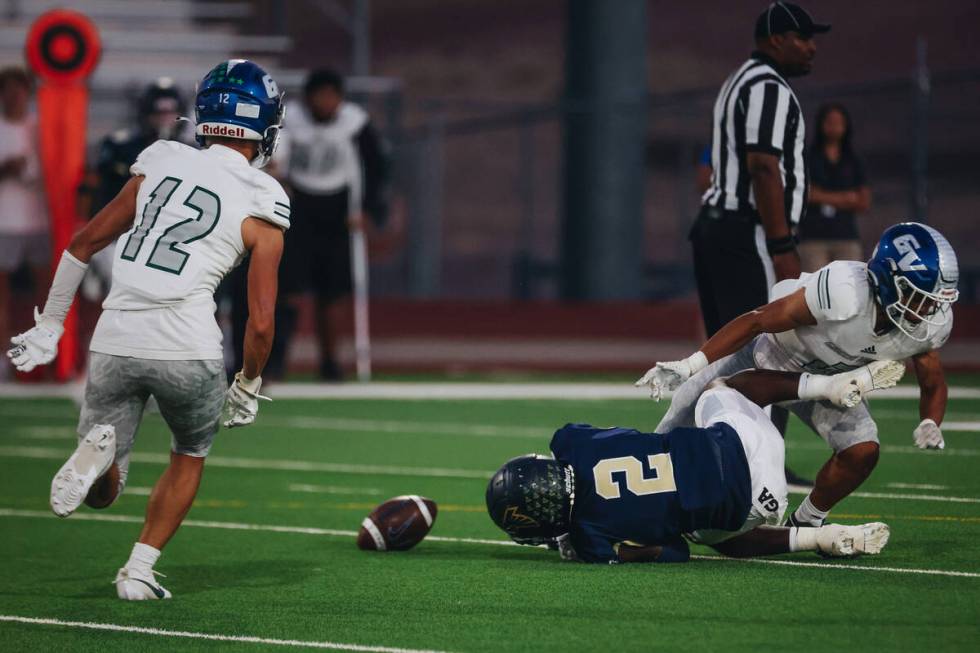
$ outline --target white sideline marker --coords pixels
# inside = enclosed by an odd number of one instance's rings
[[[691,558],[727,562],[739,562],[791,566],[824,568],[842,570],[882,572],[973,578],[980,578],[980,573],[950,570],[884,567],[862,565],[840,564],[764,559],[760,558],[740,559],[713,556],[693,555]],[[221,529],[288,533],[323,536],[356,537],[358,532],[353,531],[303,527],[254,524],[232,522],[185,520],[182,526]],[[74,514],[69,518],[76,521],[95,521],[125,523],[143,523],[143,516],[100,514],[84,512]],[[514,541],[438,536],[426,536],[426,541],[505,546],[518,546]],[[43,511],[11,509],[0,509],[0,517],[42,518],[56,519],[53,514]]]
[[[325,641],[288,640],[250,636],[170,630],[151,627],[131,626],[107,623],[68,621],[49,618],[37,618],[12,615],[0,615],[0,622],[16,623],[130,633],[168,637],[228,642],[259,644],[266,645],[380,653],[442,653],[434,650],[415,649],[330,642]]]

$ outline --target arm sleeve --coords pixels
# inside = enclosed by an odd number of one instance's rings
[[[746,150],[778,155],[782,152],[790,103],[789,90],[783,85],[773,82],[756,83],[750,87],[745,114],[745,144]]]
[[[390,169],[389,160],[378,134],[371,123],[367,122],[354,138],[364,178],[364,189],[362,201],[362,207],[377,224],[382,224],[386,216],[386,195]]]
[[[840,321],[852,318],[859,312],[861,304],[860,290],[845,262],[832,262],[807,278],[804,282],[806,304],[817,322]]]

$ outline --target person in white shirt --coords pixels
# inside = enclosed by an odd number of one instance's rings
[[[311,289],[316,301],[315,321],[320,360],[319,375],[323,380],[338,381],[343,375],[337,357],[337,324],[348,309],[347,301],[352,291],[350,232],[365,229],[371,236],[370,225],[383,225],[387,210],[388,158],[367,112],[360,106],[345,99],[343,77],[330,69],[312,71],[305,82],[302,101],[290,103],[287,108],[289,129],[275,158],[275,175],[284,180],[291,193],[294,224],[286,238],[284,259],[281,274],[282,295],[279,318],[283,326],[282,339],[278,338],[269,366],[284,372],[285,346],[295,319],[297,296]]]
[[[789,519],[792,526],[820,526],[833,506],[859,487],[877,465],[879,451],[877,427],[865,404],[846,411],[819,399],[830,375],[857,368],[872,361],[911,361],[920,387],[919,422],[912,436],[918,448],[943,449],[945,444],[940,427],[946,408],[947,388],[938,351],[946,343],[952,328],[952,305],[958,298],[958,263],[952,246],[936,229],[919,223],[902,223],[885,230],[869,262],[836,261],[813,273],[780,282],[773,288],[774,301],[729,322],[697,352],[683,361],[660,362],[637,382],[638,386],[650,385],[654,399],[676,388],[669,411],[658,426],[658,433],[693,424],[695,403],[703,388],[714,379],[748,368],[802,372],[798,400],[787,407],[831,446],[833,455],[818,474],[814,488]],[[872,388],[894,381],[891,377],[867,380]]]
[[[196,135],[203,151],[175,141],[157,141],[140,153],[131,169],[132,176],[117,196],[74,236],[59,264],[42,314],[35,309],[36,327],[16,337],[8,355],[19,370],[27,371],[54,359],[65,318],[92,256],[116,240],[111,289],[91,342],[88,377],[78,428],[79,446],[52,480],[50,502],[55,514],[66,518],[84,502],[92,508],[108,507],[125,486],[134,438],[149,396],[154,397],[172,433],[171,461],[150,495],[144,526],[130,557],[116,576],[117,595],[126,600],[161,599],[172,596],[154,580],[153,565],[191,507],[220,420],[227,428],[251,424],[257,415],[261,376],[273,338],[278,266],[283,248],[283,233],[289,226],[289,200],[279,183],[259,169],[275,151],[283,114],[282,97],[272,77],[252,62],[230,59],[211,70],[198,87]],[[248,282],[249,315],[244,344],[244,365],[226,392],[221,333],[215,319],[214,291],[221,279],[248,255],[250,259]]]
[[[15,67],[0,69],[0,100],[2,107],[0,118],[0,341],[4,341],[9,335],[10,303],[10,274],[26,264],[31,270],[36,293],[40,296],[50,279],[49,267],[51,258],[48,214],[44,194],[38,149],[36,117],[29,107],[32,89],[31,79],[23,69]]]

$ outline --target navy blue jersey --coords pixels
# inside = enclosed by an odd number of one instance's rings
[[[687,552],[680,535],[702,529],[737,530],[744,524],[751,506],[751,486],[749,469],[739,437],[728,424],[715,424],[708,428],[680,428],[665,434],[646,434],[633,429],[617,428],[602,429],[586,425],[569,424],[555,432],[550,447],[556,459],[573,467],[575,478],[575,494],[570,535],[572,545],[580,558],[588,562],[606,562],[618,559],[614,547],[623,541],[639,545],[681,546]]]

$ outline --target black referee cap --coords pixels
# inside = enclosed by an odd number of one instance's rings
[[[807,38],[815,34],[828,32],[832,25],[815,23],[809,13],[798,5],[786,2],[773,2],[761,13],[756,22],[755,29],[755,39],[763,39],[776,34],[794,31]]]

